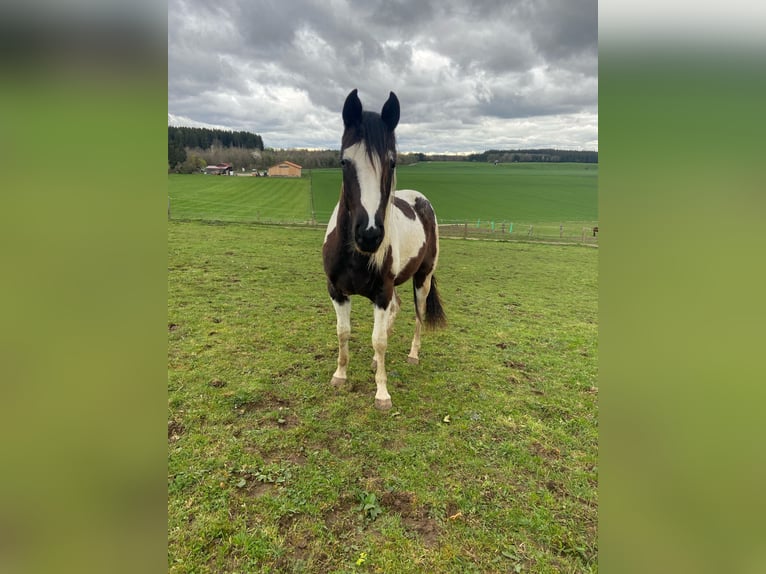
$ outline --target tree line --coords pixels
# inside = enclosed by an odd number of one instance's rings
[[[555,149],[526,149],[522,150],[488,150],[478,154],[472,154],[466,157],[467,161],[498,162],[563,162],[586,163],[598,163],[598,151],[592,151],[562,150]]]
[[[245,131],[232,131],[206,128],[180,127],[168,126],[168,143],[173,143],[182,148],[192,148],[209,149],[215,144],[225,147],[231,147],[249,149],[265,149],[260,135]]]
[[[249,170],[254,167],[252,163],[253,155],[264,148],[261,136],[256,134],[244,131],[233,131],[205,128],[182,127],[168,126],[168,170],[183,173],[193,173],[199,171],[209,164],[215,164],[225,162],[236,164],[238,168],[244,167]]]
[[[203,128],[178,127],[168,126],[168,170],[179,173],[198,173],[208,165],[230,163],[235,171],[265,170],[269,167],[283,161],[291,161],[309,169],[341,167],[339,150],[315,150],[299,149],[277,150],[264,147],[261,136],[245,131],[231,131]],[[559,162],[598,163],[598,151],[588,151],[545,149],[492,150],[466,155],[446,154],[402,153],[398,154],[398,164],[405,165],[425,161],[466,161],[490,163],[537,162]]]

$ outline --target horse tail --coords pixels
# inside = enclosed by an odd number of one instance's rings
[[[439,293],[437,287],[436,277],[432,275],[430,289],[426,299],[426,303],[425,324],[428,329],[433,329],[445,327],[447,323],[446,318]]]

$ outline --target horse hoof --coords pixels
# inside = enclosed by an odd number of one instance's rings
[[[391,399],[379,399],[375,398],[375,406],[378,410],[385,411],[392,409],[392,403]]]
[[[418,365],[419,363],[419,359],[416,357],[407,356],[407,361],[409,364]]]
[[[346,378],[333,377],[331,381],[331,385],[336,388],[342,387],[346,382]]]

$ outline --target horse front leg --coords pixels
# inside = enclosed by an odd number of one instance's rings
[[[372,337],[372,343],[374,351],[375,379],[377,388],[375,398],[375,407],[380,410],[389,410],[392,406],[391,398],[387,390],[387,376],[385,368],[385,357],[387,346],[388,332],[390,325],[390,315],[393,310],[391,300],[384,309],[374,305],[374,325]]]
[[[331,384],[337,387],[343,385],[347,379],[347,368],[349,360],[349,351],[348,342],[350,337],[351,327],[350,319],[351,311],[351,301],[348,297],[341,301],[332,300],[335,309],[337,321],[336,328],[339,346],[339,352],[337,364],[337,368],[332,378]]]

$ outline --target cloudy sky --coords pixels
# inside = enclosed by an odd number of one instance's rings
[[[356,87],[365,108],[378,112],[392,90],[401,102],[401,118],[397,133],[400,152],[466,152],[496,149],[547,147],[598,150],[597,0],[217,0],[168,0],[168,120],[171,125],[208,126],[259,133],[266,146],[339,149],[342,130],[341,110],[346,95]]]

